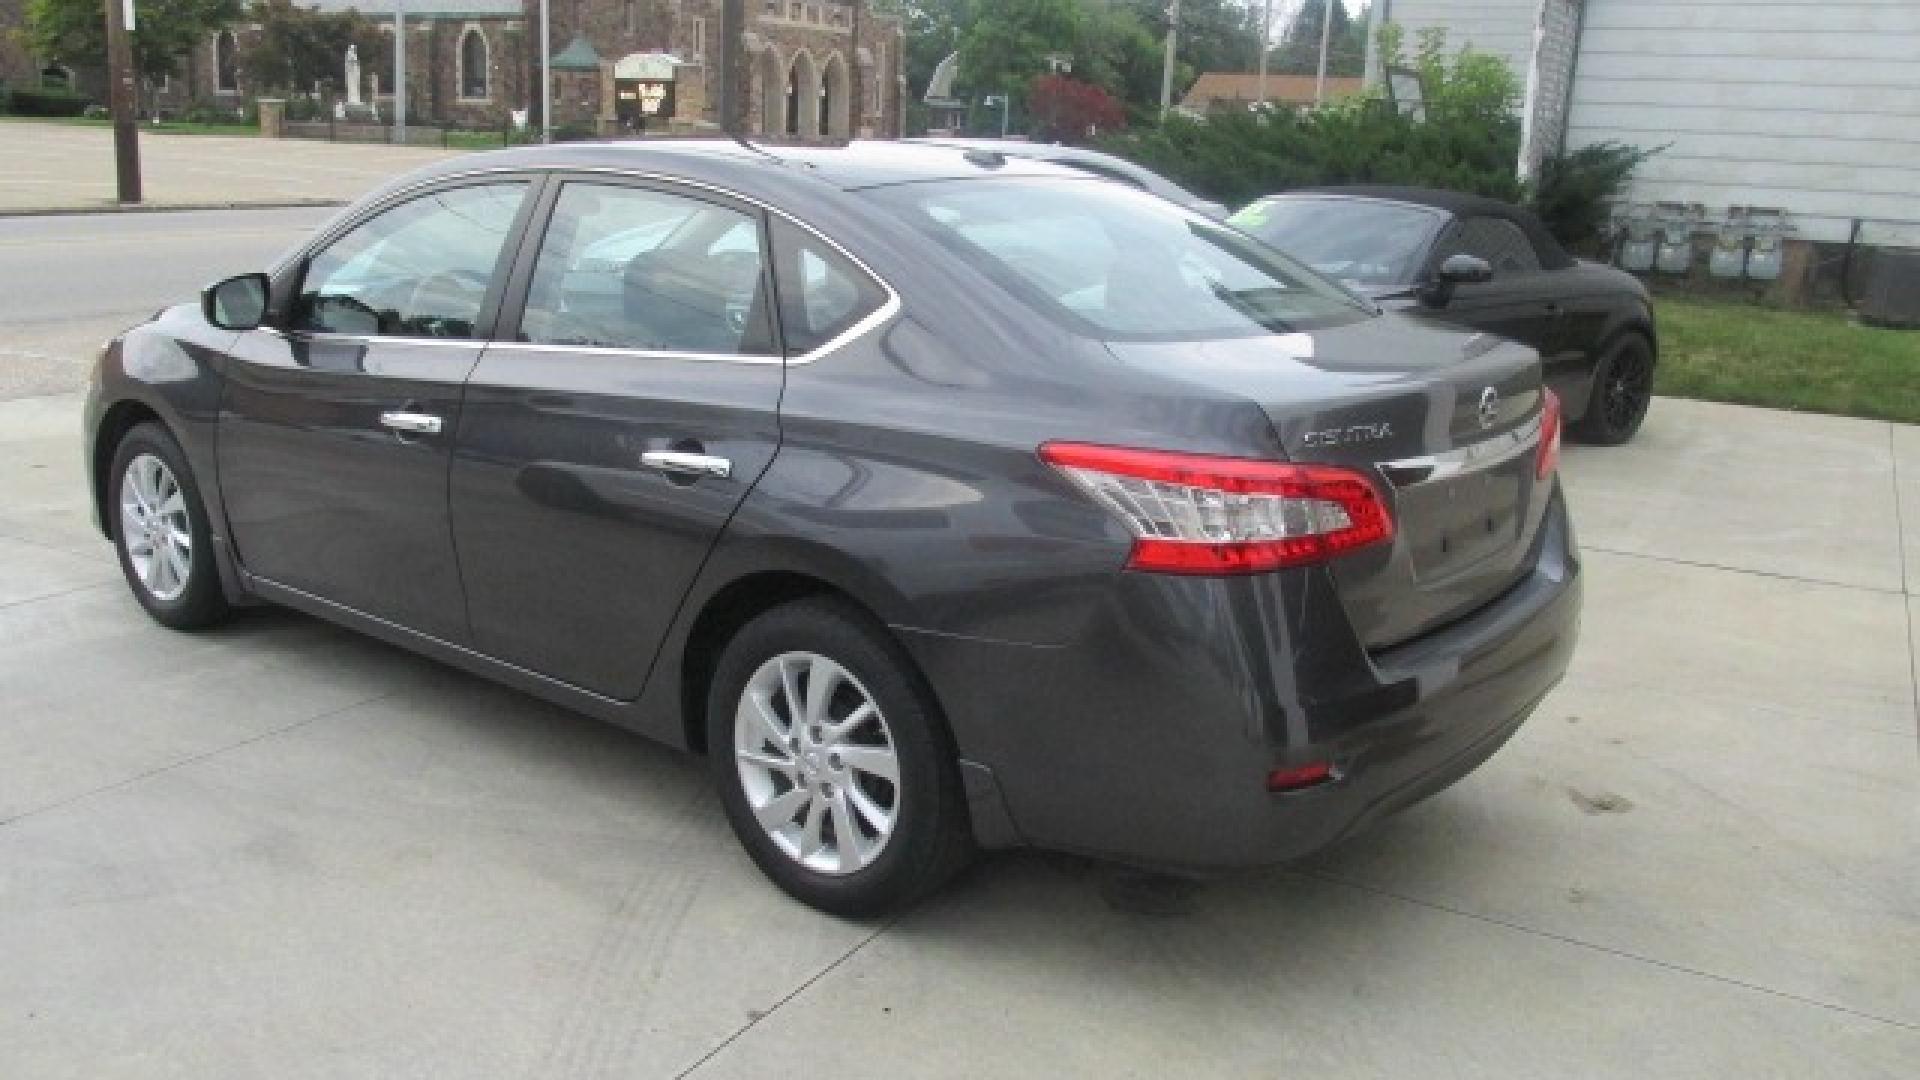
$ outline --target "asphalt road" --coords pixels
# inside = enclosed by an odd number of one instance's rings
[[[263,268],[334,212],[328,209],[250,209],[176,213],[120,213],[35,217],[0,217],[0,400],[71,391],[83,386],[87,366],[103,340],[167,305],[192,299],[203,285],[226,275]]]

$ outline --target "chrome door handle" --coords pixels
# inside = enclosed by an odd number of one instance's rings
[[[672,451],[648,451],[641,455],[641,463],[648,467],[675,474],[729,478],[731,474],[732,463],[729,459],[701,454]]]
[[[379,418],[381,425],[393,431],[412,434],[440,434],[443,428],[443,421],[441,417],[428,414],[402,411],[388,411],[380,414]]]

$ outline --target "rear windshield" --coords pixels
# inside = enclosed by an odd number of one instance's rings
[[[906,184],[868,190],[868,194],[989,275],[1031,307],[1089,337],[1125,340],[1197,340],[1298,332],[1355,322],[1374,314],[1368,304],[1302,266],[1231,229],[1188,212],[1164,200],[1111,183],[1010,177]]]
[[[1423,257],[1442,220],[1430,210],[1393,203],[1348,198],[1291,196],[1257,202],[1231,216],[1229,222],[1354,290],[1375,295],[1412,286],[1422,268]]]

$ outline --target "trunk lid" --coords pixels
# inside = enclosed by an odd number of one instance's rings
[[[1542,398],[1539,356],[1526,347],[1489,336],[1439,328],[1391,314],[1316,332],[1196,342],[1109,341],[1108,348],[1124,363],[1250,398],[1263,408],[1290,460],[1344,465],[1365,472],[1378,483],[1397,527],[1393,543],[1336,558],[1328,565],[1355,631],[1368,648],[1386,648],[1459,618],[1498,597],[1521,575],[1545,507],[1548,486],[1534,480]]]

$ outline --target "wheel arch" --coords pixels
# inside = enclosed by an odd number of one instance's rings
[[[706,753],[706,707],[719,657],[729,641],[747,624],[768,611],[803,599],[824,598],[844,604],[872,622],[892,641],[908,664],[908,676],[918,682],[937,706],[938,700],[921,669],[878,611],[847,588],[813,572],[788,568],[769,568],[740,574],[711,592],[692,619],[678,662],[678,702],[683,745],[696,754]]]
[[[142,423],[154,423],[163,428],[179,443],[180,436],[150,404],[134,398],[123,398],[110,405],[102,414],[89,455],[90,487],[97,528],[109,539],[113,538],[111,508],[108,503],[113,458],[126,435]]]

